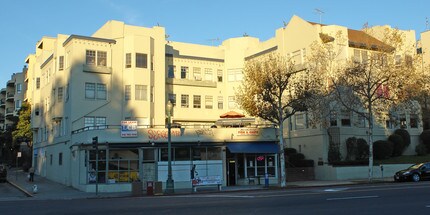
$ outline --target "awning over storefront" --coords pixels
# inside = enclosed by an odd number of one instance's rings
[[[232,153],[278,153],[279,151],[279,146],[275,143],[227,143],[227,147],[230,151]]]

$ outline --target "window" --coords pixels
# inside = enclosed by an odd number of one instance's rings
[[[201,96],[199,95],[194,95],[193,98],[193,108],[201,108]]]
[[[22,101],[20,100],[15,100],[15,110],[20,110],[22,106]]]
[[[361,62],[361,58],[360,54],[361,54],[360,50],[356,49],[354,49],[354,55],[353,59],[354,57],[354,62],[359,63]]]
[[[330,114],[330,126],[337,126],[337,115],[336,111],[331,111]]]
[[[85,83],[85,98],[88,99],[95,99],[95,83]]]
[[[108,167],[108,173],[107,178],[108,176],[109,181],[114,181],[115,183],[119,183],[123,182],[127,183],[138,180],[139,164],[139,154],[137,149],[131,149],[125,150],[121,149],[109,150]],[[105,169],[98,174],[107,174]],[[95,166],[95,157],[93,156],[91,159]]]
[[[242,81],[243,77],[243,74],[241,69],[233,69],[228,71],[228,80],[229,82]]]
[[[196,80],[201,81],[202,79],[201,72],[201,68],[197,67],[195,67],[193,68],[193,72],[194,80]]]
[[[291,59],[294,64],[297,65],[302,63],[301,58],[301,50],[297,50],[291,53]]]
[[[181,79],[188,79],[189,77],[189,68],[184,66],[182,66],[181,69]]]
[[[223,71],[222,70],[218,70],[217,73],[217,78],[218,82],[223,82]]]
[[[131,53],[126,53],[126,57],[125,66],[127,68],[131,68],[131,66],[132,62],[130,61],[132,61],[131,58]]]
[[[189,106],[189,95],[181,95],[181,107],[184,108],[188,108]]]
[[[177,104],[176,103],[176,94],[173,94],[169,93],[168,96],[168,98],[173,105]]]
[[[58,100],[60,103],[63,99],[63,87],[59,87],[58,90]]]
[[[172,65],[168,65],[168,78],[175,78],[175,74],[176,66]]]
[[[107,98],[107,92],[106,85],[104,84],[97,83],[97,99],[102,100],[106,100]]]
[[[136,53],[136,68],[147,68],[147,54],[140,53]]]
[[[84,117],[84,125],[85,129],[91,130],[96,129],[102,129],[106,128],[106,117],[96,117],[91,116],[87,117]]]
[[[63,154],[61,153],[59,153],[59,165],[61,166],[63,162]]]
[[[64,68],[64,56],[59,56],[59,69],[61,72]]]
[[[95,65],[95,61],[96,51],[92,50],[86,50],[86,64],[89,65]]]
[[[410,127],[413,128],[418,128],[418,115],[416,114],[410,114]]]
[[[19,83],[17,84],[16,85],[16,93],[19,94],[22,92],[22,85],[23,84]]]
[[[106,100],[107,98],[107,92],[106,85],[104,84],[96,83],[85,83],[85,98],[88,99]]]
[[[368,61],[368,55],[367,51],[363,50],[361,52],[361,58],[362,62],[361,60],[362,63],[367,63]]]
[[[401,63],[401,57],[402,59],[401,55],[396,55],[395,58],[395,63],[396,65],[400,65]]]
[[[147,85],[136,85],[135,88],[135,100],[140,100],[147,101]]]
[[[365,113],[361,113],[357,115],[357,120],[355,124],[355,125],[360,128],[364,128],[365,126],[365,118],[363,114]]]
[[[344,126],[351,126],[351,112],[347,111],[341,111],[341,125]]]
[[[36,80],[36,89],[40,89],[40,77],[37,77]]]
[[[218,109],[223,109],[223,96],[218,96]]]
[[[228,108],[231,109],[235,109],[236,107],[235,97],[233,96],[229,96],[228,99]]]
[[[205,80],[209,81],[213,81],[213,76],[212,69],[209,68],[205,68]]]
[[[213,96],[205,96],[205,108],[208,109],[213,109]]]
[[[400,114],[400,127],[403,128],[407,128],[406,118],[405,114]]]
[[[131,85],[126,85],[125,88],[124,96],[126,101],[129,100],[131,100]]]
[[[296,114],[295,117],[295,123],[296,129],[302,129],[306,128],[306,125],[305,114],[301,113],[300,114]]]

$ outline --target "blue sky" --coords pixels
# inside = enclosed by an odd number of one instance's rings
[[[2,0],[0,4],[0,40],[2,44],[0,50],[0,88],[6,86],[6,82],[11,78],[12,73],[21,71],[24,65],[24,61],[27,55],[34,52],[36,43],[44,36],[55,36],[59,34],[74,34],[90,36],[108,20],[119,20],[129,24],[150,27],[158,24],[165,27],[170,40],[184,42],[211,45],[218,45],[217,38],[221,41],[232,37],[240,37],[245,33],[264,41],[274,36],[275,30],[283,26],[283,21],[288,22],[293,15],[297,15],[308,21],[319,22],[320,16],[315,9],[319,9],[324,12],[321,17],[322,23],[342,25],[354,29],[361,29],[366,22],[371,26],[386,24],[406,30],[415,30],[418,38],[420,32],[426,31],[426,17],[430,17],[430,1],[426,0],[402,1],[394,0],[368,0],[356,1],[334,0],[214,0],[210,1],[200,0],[65,0]]]

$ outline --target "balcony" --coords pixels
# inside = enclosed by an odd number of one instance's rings
[[[11,108],[6,108],[6,115],[4,116],[8,117],[11,117],[15,115],[15,109],[10,107]]]
[[[0,94],[6,95],[6,88],[3,88],[0,90]]]
[[[15,85],[15,80],[10,80],[7,82],[7,86],[12,87],[16,86]]]
[[[6,96],[6,100],[9,101],[13,101],[14,99],[14,95],[15,97],[14,93],[10,92],[8,92]]]
[[[5,99],[3,98],[4,99],[0,99],[0,107],[5,107]]]

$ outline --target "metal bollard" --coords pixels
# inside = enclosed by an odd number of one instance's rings
[[[269,187],[269,177],[268,173],[265,173],[265,187]]]

